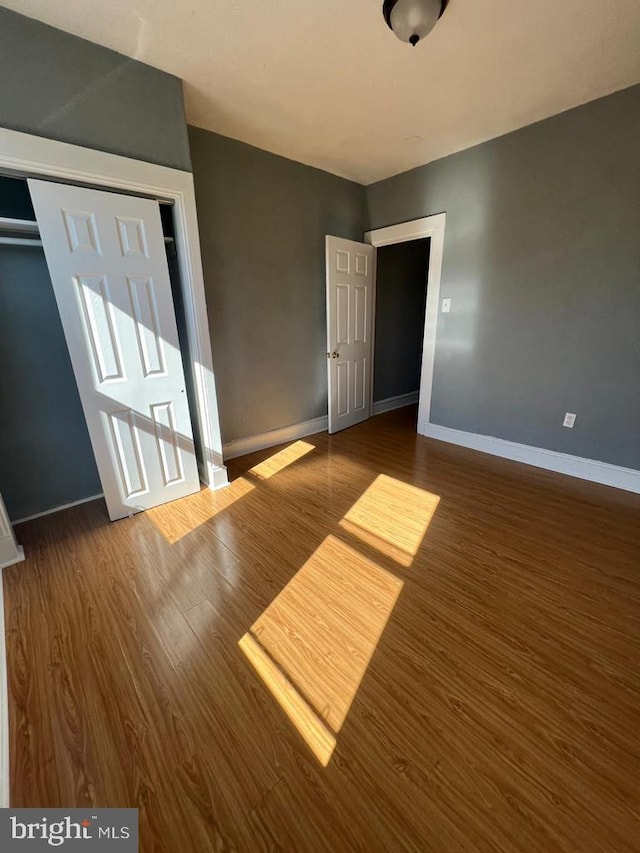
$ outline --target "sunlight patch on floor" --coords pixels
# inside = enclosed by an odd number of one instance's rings
[[[146,510],[145,516],[149,518],[168,543],[173,544],[225,510],[252,491],[256,486],[241,476],[223,489],[212,490],[204,486],[199,492],[181,499]]]
[[[379,475],[341,520],[340,525],[347,532],[404,566],[410,566],[422,542],[440,500],[439,496],[386,475]]]
[[[255,489],[256,484],[245,476],[235,480],[223,489],[211,490],[203,486],[199,492],[181,499],[149,509],[145,514],[164,537],[169,544],[174,544],[203,524],[231,506],[238,500]],[[296,441],[291,445],[276,453],[254,466],[247,474],[261,480],[266,480],[316,449],[314,445],[303,441]]]
[[[302,441],[296,441],[296,442],[271,456],[250,469],[250,473],[262,479],[267,479],[300,459],[307,454],[315,449],[315,445]]]
[[[331,534],[322,543],[240,641],[243,652],[254,641],[261,649],[257,671],[316,755],[318,739],[326,740],[325,735],[308,722],[316,717],[334,734],[340,730],[399,595],[403,582]],[[298,726],[300,701],[309,707],[304,726]],[[275,676],[273,666],[282,676],[288,686],[285,690]],[[265,658],[271,665],[265,678]]]
[[[295,726],[319,762],[327,767],[336,745],[335,737],[289,680],[251,634],[247,632],[238,643],[240,647],[264,683]]]

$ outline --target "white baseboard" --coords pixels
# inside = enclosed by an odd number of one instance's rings
[[[227,460],[246,455],[253,452],[275,446],[317,433],[327,431],[328,427],[328,418],[326,416],[303,422],[242,439],[235,440],[224,444],[223,451],[224,459]]]
[[[0,808],[8,808],[10,803],[9,788],[9,734],[8,711],[8,693],[6,648],[4,614],[3,590],[2,579],[0,575]]]
[[[371,414],[373,416],[404,407],[417,404],[419,401],[419,391],[409,393],[388,398],[373,403]]]
[[[317,433],[328,431],[328,416],[321,417],[249,437],[224,443],[223,454],[225,461],[242,456]],[[378,414],[418,403],[419,391],[385,399],[372,404],[372,415]]]
[[[434,424],[427,424],[420,432],[425,436],[545,469],[640,494],[640,471],[546,449],[529,446],[489,436],[471,433]]]
[[[89,502],[96,500],[103,497],[103,492],[77,501],[64,504],[39,513],[38,513],[12,521],[12,526],[13,526],[45,516],[51,514]]]

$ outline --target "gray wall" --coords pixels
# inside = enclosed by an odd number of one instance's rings
[[[234,440],[327,414],[325,277],[324,234],[362,240],[366,218],[362,186],[204,130],[189,128],[214,363],[224,441]]]
[[[635,86],[516,132],[367,187],[371,227],[380,227],[443,211],[447,213],[441,296],[452,297],[452,313],[439,316],[432,412],[435,423],[640,469],[640,86]],[[565,411],[578,413],[573,431],[561,427]]]
[[[11,519],[17,519],[100,493],[102,490],[44,255],[42,248],[0,245],[0,488]]]
[[[417,391],[419,387],[426,298],[430,240],[423,239],[382,247],[377,250],[374,378],[373,399],[377,401]]]
[[[190,169],[189,147],[184,112],[181,80],[137,61],[4,8],[0,10],[0,126],[186,170]]]

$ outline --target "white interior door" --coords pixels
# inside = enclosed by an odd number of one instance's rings
[[[152,200],[37,180],[28,181],[57,302],[110,517],[114,520],[199,490],[199,479],[158,202]]]
[[[371,393],[373,284],[373,270],[374,248],[369,245],[327,235],[326,240],[327,323],[328,409],[329,433],[333,433],[367,419],[370,413]]]

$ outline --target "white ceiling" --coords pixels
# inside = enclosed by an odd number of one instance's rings
[[[8,7],[129,55],[183,78],[188,122],[366,184],[492,138],[640,81],[640,5],[638,0],[453,0],[433,32],[415,49],[398,41],[384,23],[379,0],[1,0]]]

